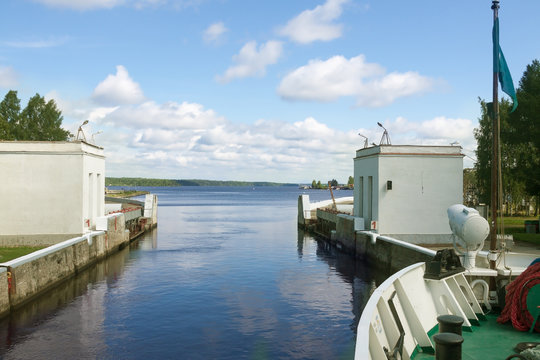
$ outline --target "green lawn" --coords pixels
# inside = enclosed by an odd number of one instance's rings
[[[523,241],[536,244],[540,244],[540,233],[535,234],[527,233],[525,231],[525,226],[524,224],[526,220],[538,220],[538,217],[507,217],[503,219],[505,234],[512,234],[515,240]]]
[[[29,254],[33,252],[41,249],[45,247],[0,247],[0,262],[6,262],[13,259]]]

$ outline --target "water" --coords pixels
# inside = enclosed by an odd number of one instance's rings
[[[385,279],[385,274],[374,273],[366,264],[332,248],[297,229],[297,199],[301,191],[295,188],[251,187],[232,188],[210,187],[185,187],[181,188],[152,188],[152,192],[158,194],[158,228],[111,257],[99,263],[29,304],[0,322],[0,355],[6,359],[74,358],[127,359],[347,359],[353,358],[356,326],[373,285]],[[329,193],[322,191],[308,191],[312,201],[329,198]]]

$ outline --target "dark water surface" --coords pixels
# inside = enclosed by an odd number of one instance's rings
[[[360,261],[341,253],[297,229],[297,198],[302,191],[295,188],[251,187],[185,187],[181,188],[153,188],[149,190],[158,195],[158,228],[111,257],[91,267],[0,322],[0,355],[6,359],[90,358],[111,359],[352,359],[354,352],[355,328],[372,287],[384,280],[385,274],[376,274]],[[329,198],[329,193],[322,191],[308,191],[312,201]],[[350,191],[342,191],[338,196],[353,196]]]

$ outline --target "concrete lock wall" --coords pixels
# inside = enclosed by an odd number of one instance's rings
[[[8,314],[10,309],[10,306],[8,290],[8,272],[6,268],[0,268],[0,317],[2,317]]]
[[[420,262],[428,261],[432,259],[432,256],[422,253],[410,248],[404,247],[379,239],[374,242],[372,240],[372,236],[362,232],[356,232],[356,250],[355,254],[360,257],[365,257],[375,262],[390,271],[395,272],[415,263]]]
[[[27,302],[90,265],[130,242],[129,233],[125,228],[124,214],[120,213],[107,216],[106,221],[108,231],[96,231],[77,238],[71,239],[8,262],[1,264],[0,273],[0,315]]]

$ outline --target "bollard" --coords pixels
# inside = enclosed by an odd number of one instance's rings
[[[441,315],[436,318],[439,324],[439,333],[453,333],[462,336],[462,325],[464,321],[460,316],[452,315]]]
[[[463,337],[459,335],[452,333],[438,333],[432,337],[436,344],[435,353],[435,358],[438,360],[462,360],[462,350]]]

